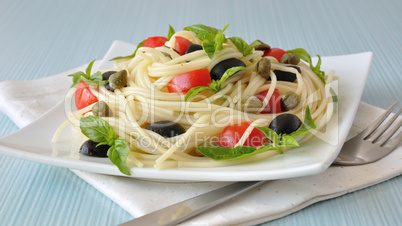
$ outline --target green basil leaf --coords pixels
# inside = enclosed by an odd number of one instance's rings
[[[192,88],[186,93],[184,101],[185,100],[186,102],[190,101],[196,96],[202,92],[207,90],[211,90],[211,88],[206,86],[197,86]]]
[[[283,152],[283,148],[281,147],[275,147],[270,144],[271,143],[266,143],[262,146],[260,147],[255,151],[258,153],[267,152],[265,151],[275,150],[279,153],[282,154]]]
[[[73,85],[72,83],[71,87],[75,87],[82,79],[83,78],[85,78],[86,74],[80,71],[72,74],[67,75],[70,76],[74,77],[73,78]]]
[[[277,144],[280,139],[280,136],[273,130],[267,127],[257,127],[259,126],[255,127],[256,128],[264,133],[264,134],[269,140],[275,144]]]
[[[126,59],[133,58],[136,54],[138,49],[143,46],[146,40],[146,39],[144,40],[138,44],[133,54],[126,56],[120,56],[113,58],[110,60],[108,61],[113,61],[122,59]]]
[[[237,72],[241,70],[244,70],[248,68],[246,67],[239,66],[237,67],[233,67],[226,70],[221,79],[217,81],[215,80],[212,81],[209,85],[208,87],[204,86],[200,86],[191,88],[187,93],[185,97],[185,101],[190,101],[197,95],[206,90],[210,90],[215,93],[219,92],[222,88],[222,85],[225,80]]]
[[[109,148],[107,154],[112,163],[117,166],[122,173],[127,175],[131,175],[126,161],[130,150],[127,141],[122,138],[118,138],[114,140],[114,144]]]
[[[219,161],[222,160],[231,160],[245,157],[258,154],[254,152],[258,149],[248,146],[237,146],[233,148],[213,147],[203,146],[197,147],[197,149],[207,157],[211,159]]]
[[[305,112],[305,116],[304,121],[300,128],[292,133],[291,132],[290,136],[295,137],[301,136],[306,134],[312,130],[316,128],[316,126],[311,116],[309,107],[307,105]]]
[[[309,64],[310,69],[317,75],[324,84],[326,83],[325,80],[324,75],[325,77],[325,72],[321,71],[320,69],[321,63],[321,59],[320,55],[316,55],[318,56],[318,61],[315,67],[312,63],[311,57],[307,52],[307,51],[301,48],[297,48],[292,50],[287,50],[288,53],[292,53],[296,54],[299,58],[305,61]]]
[[[213,43],[213,42],[206,39],[202,43],[203,50],[206,52],[207,56],[211,59],[214,57],[215,53],[215,43]]]
[[[174,28],[170,25],[169,24],[168,36],[167,34],[167,39],[170,40],[171,38],[175,33],[175,32]]]
[[[103,79],[102,73],[99,71],[96,72],[90,75],[90,80],[93,81],[102,81]]]
[[[298,142],[290,135],[283,134],[282,137],[281,142],[282,140],[282,145],[285,146],[290,146],[295,147],[299,146]]]
[[[106,121],[101,118],[93,116],[88,116],[86,117],[82,117],[80,120],[80,128],[82,133],[90,139],[95,142],[109,144],[107,145],[112,146],[115,139],[116,139],[116,135],[114,129]]]
[[[254,47],[261,44],[260,42],[256,41],[255,41],[250,45],[247,44],[242,38],[238,37],[229,37],[230,41],[236,46],[237,50],[243,54],[243,56],[246,56],[252,54],[253,50]]]
[[[263,44],[257,40],[254,41],[254,42],[250,44],[250,47],[253,48],[256,46]]]
[[[225,81],[230,77],[236,73],[241,70],[246,70],[247,68],[248,67],[238,66],[237,67],[233,67],[226,70],[219,81],[220,85],[222,85],[224,81]]]
[[[336,92],[331,88],[330,87],[330,92],[334,103],[337,103],[338,102],[338,98]]]
[[[73,74],[67,75],[73,77],[73,84],[70,86],[72,87],[76,86],[80,81],[84,81],[85,83],[97,86],[107,83],[108,81],[105,82],[101,80],[103,79],[101,72],[99,72],[99,71],[93,74],[91,74],[92,67],[95,61],[94,59],[87,67],[85,71],[87,72],[85,73],[80,71]]]
[[[85,74],[87,75],[83,77],[86,77],[84,78],[90,79],[92,67],[95,61],[94,59],[87,67],[86,70]]]
[[[218,31],[214,39],[214,41],[215,53],[223,49],[223,43],[226,43],[227,41],[227,40],[224,34],[223,35],[223,31]]]
[[[228,27],[230,25],[229,24],[225,25],[225,26],[222,30],[223,33]]]
[[[311,57],[307,52],[307,51],[301,48],[297,48],[292,50],[287,50],[288,53],[292,53],[295,54],[301,59],[311,65],[312,61],[311,62]]]
[[[204,25],[200,24],[195,24],[197,25],[188,26],[183,29],[186,30],[194,32],[198,38],[202,40],[202,41],[207,40],[214,40],[216,35],[218,31],[218,29]]]
[[[211,91],[215,93],[219,92],[221,89],[221,83],[218,83],[220,82],[216,80],[212,80],[212,81],[209,85]]]
[[[92,80],[86,79],[82,77],[81,76],[81,80],[85,82],[86,84],[94,86],[99,86],[107,83],[110,81],[103,80],[105,81],[100,81],[94,80],[96,81]]]
[[[278,148],[271,145],[267,143],[267,144],[262,146],[258,148],[247,146],[237,146],[233,148],[213,147],[203,146],[197,147],[198,150],[207,157],[214,160],[218,161],[225,160],[232,160],[239,159],[251,156],[271,150],[275,150],[281,153],[283,152],[281,148]]]
[[[198,38],[202,40],[202,45],[204,50],[209,58],[212,59],[218,51],[222,50],[223,48],[223,43],[227,42],[227,40],[223,33],[223,31],[229,26],[227,25],[225,26],[223,30],[221,30],[204,25],[200,24],[196,24],[198,25],[194,25],[186,27],[183,29],[186,30],[191,31],[195,33]]]
[[[325,74],[324,72],[320,70],[321,63],[321,59],[320,55],[317,55],[318,59],[316,66],[313,68],[312,68],[313,72],[317,75],[324,84],[326,84],[325,79]],[[311,67],[313,66],[309,66]]]

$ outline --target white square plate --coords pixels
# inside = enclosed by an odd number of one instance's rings
[[[261,161],[248,164],[216,168],[178,168],[163,170],[159,170],[151,168],[131,168],[131,177],[151,180],[188,181],[246,181],[279,179],[311,175],[321,173],[327,169],[340,151],[353,122],[370,68],[373,55],[371,51],[362,53],[341,56],[323,57],[321,69],[327,72],[332,69],[339,77],[338,84],[338,109],[331,122],[338,126],[327,127],[326,139],[316,137],[300,147],[291,150],[283,154]],[[108,158],[97,158],[84,156],[79,154],[79,149],[82,140],[73,138],[71,130],[67,127],[60,136],[58,144],[53,144],[51,140],[55,131],[66,118],[64,108],[64,102],[57,105],[36,121],[14,133],[0,139],[0,153],[36,162],[74,169],[104,174],[125,176],[112,164]],[[116,56],[127,55],[132,53],[136,46],[116,40],[108,51],[100,68],[106,68],[110,66],[107,60]]]

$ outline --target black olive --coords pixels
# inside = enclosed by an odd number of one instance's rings
[[[277,70],[272,71],[274,72],[276,76],[278,81],[285,81],[292,82],[296,80],[297,78],[295,73],[285,71]],[[301,71],[299,67],[295,66],[288,66],[297,69],[298,72],[301,73]]]
[[[117,73],[117,71],[106,71],[108,72],[104,72],[102,75],[103,79],[101,80],[108,81],[110,76],[115,73]],[[109,83],[106,83],[105,86],[105,88],[111,91],[113,91],[113,89],[111,89]]]
[[[149,124],[146,128],[144,128],[159,134],[164,137],[167,138],[173,137],[181,134],[185,133],[185,129],[180,125],[177,123],[170,121],[160,121]]]
[[[196,51],[201,50],[204,48],[200,45],[196,44],[190,44],[187,49],[185,53],[186,54]]]
[[[84,155],[90,156],[101,157],[108,157],[107,154],[107,152],[110,147],[109,145],[101,145],[97,146],[98,143],[95,142],[91,140],[88,140],[84,142],[80,148],[80,153]]]
[[[245,67],[246,65],[244,62],[238,59],[234,58],[230,58],[220,62],[213,67],[210,73],[212,81],[213,80],[220,80],[227,69],[234,67],[241,66]]]
[[[278,134],[289,134],[299,129],[302,124],[302,123],[298,117],[292,114],[285,113],[287,114],[283,114],[279,115],[272,120],[269,126],[269,128],[273,130]]]

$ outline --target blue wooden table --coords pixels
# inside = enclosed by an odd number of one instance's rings
[[[402,0],[379,1],[369,0],[341,0],[335,1],[323,0],[286,0],[246,1],[212,0],[194,1],[176,0],[172,1],[152,0],[148,1],[102,0],[95,1],[83,0],[54,1],[48,0],[0,0],[0,80],[27,80],[39,78],[62,72],[97,59],[101,59],[114,40],[122,40],[136,44],[148,36],[167,35],[168,23],[178,30],[185,26],[200,23],[219,28],[229,24],[228,35],[243,37],[248,42],[260,39],[272,45],[288,49],[302,47],[313,53],[325,56],[347,54],[368,51],[374,51],[373,65],[362,97],[363,101],[379,107],[386,108],[397,99],[402,102],[401,54],[402,50]],[[0,155],[0,225],[115,225],[132,219],[131,215],[67,169],[50,166]],[[402,221],[402,176],[383,183],[333,199],[315,204],[298,212],[274,221],[268,222],[263,225],[399,225]],[[0,114],[0,136],[4,136],[18,129],[5,115]]]

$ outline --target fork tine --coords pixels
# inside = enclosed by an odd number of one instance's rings
[[[394,116],[390,119],[389,120],[387,123],[380,128],[378,129],[380,130],[375,132],[377,137],[372,141],[372,143],[376,143],[387,129],[391,127],[392,123],[394,123],[394,122],[398,117],[402,110],[402,108],[401,107],[395,115],[394,113]]]
[[[399,101],[397,101],[391,105],[390,108],[387,109],[386,112],[383,113],[380,118],[367,128],[368,134],[364,137],[364,141],[365,140],[371,137],[374,132],[379,126],[388,116],[392,111],[394,107],[398,104]]]
[[[389,150],[389,154],[390,153],[394,150],[401,144],[402,140],[402,132],[398,134],[398,136],[392,139],[388,142],[387,147],[388,145],[390,146]]]
[[[399,123],[399,125],[393,127],[393,129],[389,132],[388,133],[386,137],[385,136],[384,140],[380,146],[383,147],[390,139],[399,129],[402,125],[402,120],[400,120]],[[399,132],[399,137],[393,138],[397,140],[398,139],[402,139],[402,134],[400,133]],[[398,143],[401,141],[397,142]]]

